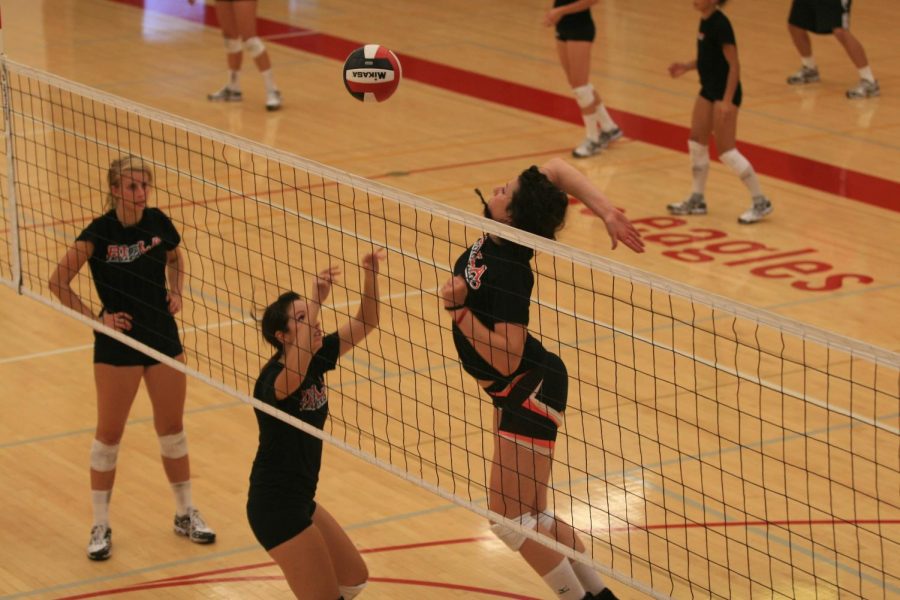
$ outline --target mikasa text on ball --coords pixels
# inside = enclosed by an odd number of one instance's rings
[[[396,90],[402,77],[402,71],[400,63],[397,57],[391,50],[376,44],[368,44],[355,50],[349,55],[344,64],[343,73],[345,87],[352,96],[358,100],[366,102],[382,102],[388,99]]]

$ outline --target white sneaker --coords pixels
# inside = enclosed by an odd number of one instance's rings
[[[209,101],[237,102],[242,100],[242,92],[239,90],[234,90],[227,85],[214,93],[210,93],[207,97]]]
[[[266,102],[265,106],[267,111],[275,111],[280,109],[282,104],[281,93],[277,90],[274,90],[267,92]]]
[[[758,222],[768,215],[772,213],[773,207],[770,201],[764,196],[757,196],[753,198],[753,204],[751,208],[738,217],[738,222],[741,224],[750,224]]]
[[[858,85],[846,91],[846,97],[849,99],[861,99],[865,98],[876,97],[880,95],[880,88],[877,81],[870,81],[865,79],[861,79]]]
[[[607,131],[602,131],[599,139],[599,143],[602,148],[607,148],[610,143],[619,139],[623,137],[623,133],[620,127],[616,127],[612,129]]]
[[[192,542],[200,544],[207,544],[215,542],[216,538],[215,532],[207,525],[197,509],[192,507],[186,515],[176,515],[174,521],[174,531],[175,533],[189,538]]]
[[[87,555],[89,559],[96,561],[102,561],[110,558],[111,546],[111,529],[106,525],[94,525],[91,530],[91,535],[87,550]]]
[[[820,78],[819,72],[817,68],[810,68],[803,65],[798,71],[790,75],[787,79],[787,83],[791,85],[802,85],[819,82]]]
[[[600,153],[602,146],[601,141],[594,141],[589,138],[585,138],[583,142],[572,151],[572,156],[576,158],[586,158]]]
[[[673,215],[703,215],[707,214],[707,208],[703,194],[692,193],[690,197],[679,203],[674,203],[667,205],[668,212]]]

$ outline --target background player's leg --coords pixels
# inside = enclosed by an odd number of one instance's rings
[[[707,208],[705,200],[705,188],[710,166],[709,151],[709,139],[713,126],[713,103],[699,94],[695,101],[692,114],[691,127],[688,143],[692,172],[692,193],[686,200],[667,205],[668,213],[675,215],[702,215],[707,213]]]
[[[219,101],[239,101],[241,97],[240,79],[239,77],[242,64],[243,49],[234,11],[234,2],[220,1],[215,2],[216,14],[223,36],[229,73],[226,85],[218,91],[208,95],[208,100]]]
[[[280,92],[274,82],[270,56],[262,40],[258,37],[257,28],[257,10],[258,4],[256,0],[241,0],[232,3],[236,22],[239,34],[248,53],[254,61],[263,78],[267,95],[266,106],[267,110],[277,110],[281,105],[281,97]]]

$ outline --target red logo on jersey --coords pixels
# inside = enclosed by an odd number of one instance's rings
[[[481,249],[486,238],[482,237],[477,240],[473,245],[470,251],[465,271],[465,278],[470,288],[476,290],[480,288],[482,276],[487,269],[486,265],[477,266],[476,260],[483,260]]]
[[[133,262],[148,252],[161,243],[161,238],[155,235],[148,246],[143,239],[134,244],[128,245],[109,245],[107,248],[107,255],[106,262],[111,263],[128,263]]]
[[[315,385],[306,389],[302,392],[299,404],[299,409],[307,411],[317,410],[323,406],[327,401],[327,397],[325,389]]]

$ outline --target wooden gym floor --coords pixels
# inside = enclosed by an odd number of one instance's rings
[[[263,111],[262,82],[248,59],[243,72],[244,103],[211,105],[204,97],[224,83],[224,55],[210,5],[190,7],[185,0],[7,0],[2,6],[6,53],[11,59],[117,95],[476,213],[480,206],[471,190],[505,183],[525,166],[568,154],[583,135],[548,31],[539,22],[550,1],[349,2],[345,0],[260,2],[260,26],[284,97],[283,111]],[[863,42],[883,91],[882,98],[850,102],[842,95],[857,75],[834,39],[813,40],[824,81],[808,88],[788,88],[783,79],[800,64],[786,32],[787,1],[733,0],[727,10],[738,35],[745,93],[738,131],[740,146],[756,167],[776,212],[753,228],[735,223],[748,201],[739,180],[714,162],[708,188],[710,215],[685,222],[664,221],[666,204],[684,197],[691,182],[685,142],[697,78],[669,79],[667,64],[692,57],[698,16],[689,0],[602,0],[593,11],[598,29],[591,77],[627,135],[598,157],[576,162],[648,235],[647,253],[610,252],[602,222],[574,207],[560,240],[647,271],[887,349],[900,352],[900,77],[900,57],[895,50],[900,4],[862,1],[854,9],[853,30]],[[2,286],[0,293],[0,375],[8,390],[0,399],[0,491],[5,500],[0,522],[0,598],[52,598],[121,595],[131,598],[266,598],[287,596],[287,587],[248,529],[244,514],[246,476],[257,438],[250,408],[197,382],[190,383],[187,418],[197,502],[220,535],[215,547],[196,547],[168,533],[172,505],[161,470],[147,397],[141,391],[126,431],[112,511],[116,540],[113,559],[91,564],[84,556],[90,517],[86,459],[95,419],[89,329]],[[476,597],[550,598],[541,581],[490,535],[483,519],[332,448],[327,450],[319,498],[345,526],[366,555],[373,578],[365,598]],[[339,67],[347,48],[378,42],[400,53],[406,76],[394,98],[381,105],[360,105],[344,91]],[[736,258],[704,240],[709,236],[759,249]],[[779,266],[793,256],[816,262],[812,271]],[[694,238],[676,247],[665,245],[662,231]],[[612,581],[621,599],[646,597]],[[897,571],[886,597],[900,596]],[[900,417],[895,410],[884,421],[896,429]]]

